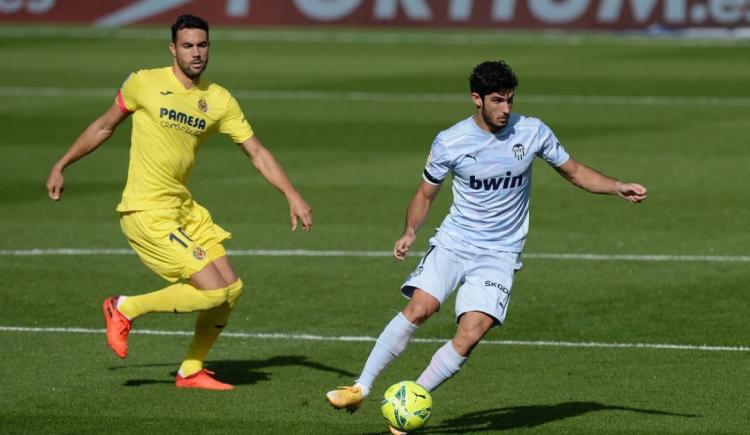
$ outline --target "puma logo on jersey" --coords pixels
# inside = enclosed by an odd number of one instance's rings
[[[477,190],[483,189],[487,191],[512,188],[521,186],[523,183],[523,174],[513,177],[511,172],[507,171],[504,177],[496,177],[485,179],[477,179],[473,174],[470,178],[469,185],[472,189]]]
[[[160,94],[164,96],[169,95],[174,93],[171,91],[167,90],[165,91],[161,91]]]
[[[475,163],[477,162],[477,158],[476,157],[478,154],[478,152],[473,153],[475,154],[465,154],[465,156],[464,157],[472,159]]]

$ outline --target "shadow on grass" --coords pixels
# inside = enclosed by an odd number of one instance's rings
[[[267,381],[271,377],[262,369],[289,366],[299,366],[321,371],[335,373],[342,377],[353,378],[356,374],[338,368],[325,365],[310,360],[305,356],[299,356],[290,355],[286,356],[277,356],[264,360],[224,360],[207,362],[204,368],[216,372],[216,379],[235,385],[252,385],[262,381]],[[155,384],[173,384],[176,371],[169,373],[173,378],[168,380],[144,379],[129,379],[122,385],[134,387]],[[110,370],[118,370],[142,367],[177,367],[180,363],[159,363],[150,364],[110,367]]]
[[[429,425],[418,433],[437,434],[443,433],[452,434],[473,433],[535,427],[552,422],[559,421],[593,412],[604,411],[623,411],[644,414],[690,418],[702,417],[699,415],[675,413],[665,411],[603,404],[596,402],[566,402],[553,405],[539,405],[517,406],[492,409],[469,413],[443,422],[435,427]]]

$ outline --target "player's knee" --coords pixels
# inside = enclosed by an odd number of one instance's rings
[[[242,280],[238,278],[234,283],[228,286],[228,292],[227,301],[230,307],[233,308],[237,302],[244,291],[244,286]]]
[[[434,312],[434,310],[427,306],[423,304],[412,304],[410,303],[403,311],[404,316],[413,324],[418,326],[424,323]]]
[[[409,303],[403,312],[404,316],[412,323],[419,326],[423,323],[433,314],[439,310],[440,304],[438,300],[422,290],[416,289],[412,296]]]
[[[462,356],[468,357],[479,342],[483,335],[475,332],[467,331],[459,331],[456,335],[453,340],[453,345],[457,353]]]
[[[456,340],[467,345],[473,346],[477,344],[481,340],[483,336],[483,332],[478,329],[459,329],[456,335]]]
[[[487,330],[478,325],[474,327],[460,327],[457,332],[453,340],[454,348],[455,346],[457,352],[463,356],[468,356],[474,348],[482,339],[486,331]]]
[[[479,342],[473,342],[463,337],[456,336],[452,341],[453,346],[456,352],[460,355],[464,357],[468,357]]]

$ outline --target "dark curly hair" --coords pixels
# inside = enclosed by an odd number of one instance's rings
[[[496,92],[505,92],[515,90],[518,85],[518,79],[508,64],[501,60],[497,61],[486,61],[475,66],[469,78],[471,92],[479,94],[482,99],[487,95]]]
[[[205,30],[208,37],[209,27],[207,22],[203,19],[199,17],[191,15],[180,15],[177,19],[171,28],[172,42],[176,42],[176,39],[178,31],[186,28],[189,29],[198,29]]]

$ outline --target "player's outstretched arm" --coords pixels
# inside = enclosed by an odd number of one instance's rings
[[[313,221],[311,208],[293,186],[280,164],[275,159],[271,153],[266,149],[255,135],[249,139],[242,143],[241,145],[255,167],[268,182],[284,194],[289,204],[292,231],[296,230],[298,223],[298,218],[302,223],[303,231],[310,232]]]
[[[89,125],[87,129],[81,134],[62,157],[53,165],[46,184],[48,194],[51,199],[56,201],[60,200],[64,187],[64,181],[63,172],[66,167],[93,151],[97,148],[112,135],[116,128],[130,113],[123,113],[119,106],[115,103],[102,115]]]
[[[605,175],[571,158],[567,162],[555,169],[565,178],[573,184],[591,193],[609,194],[616,195],[628,201],[635,203],[639,203],[646,199],[647,195],[647,189],[642,185],[635,183],[625,183]]]
[[[423,223],[426,218],[432,203],[439,192],[440,185],[433,185],[422,180],[414,196],[411,200],[408,207],[403,235],[395,242],[393,253],[394,257],[399,260],[404,260],[408,254],[411,246],[416,238],[416,233]]]

